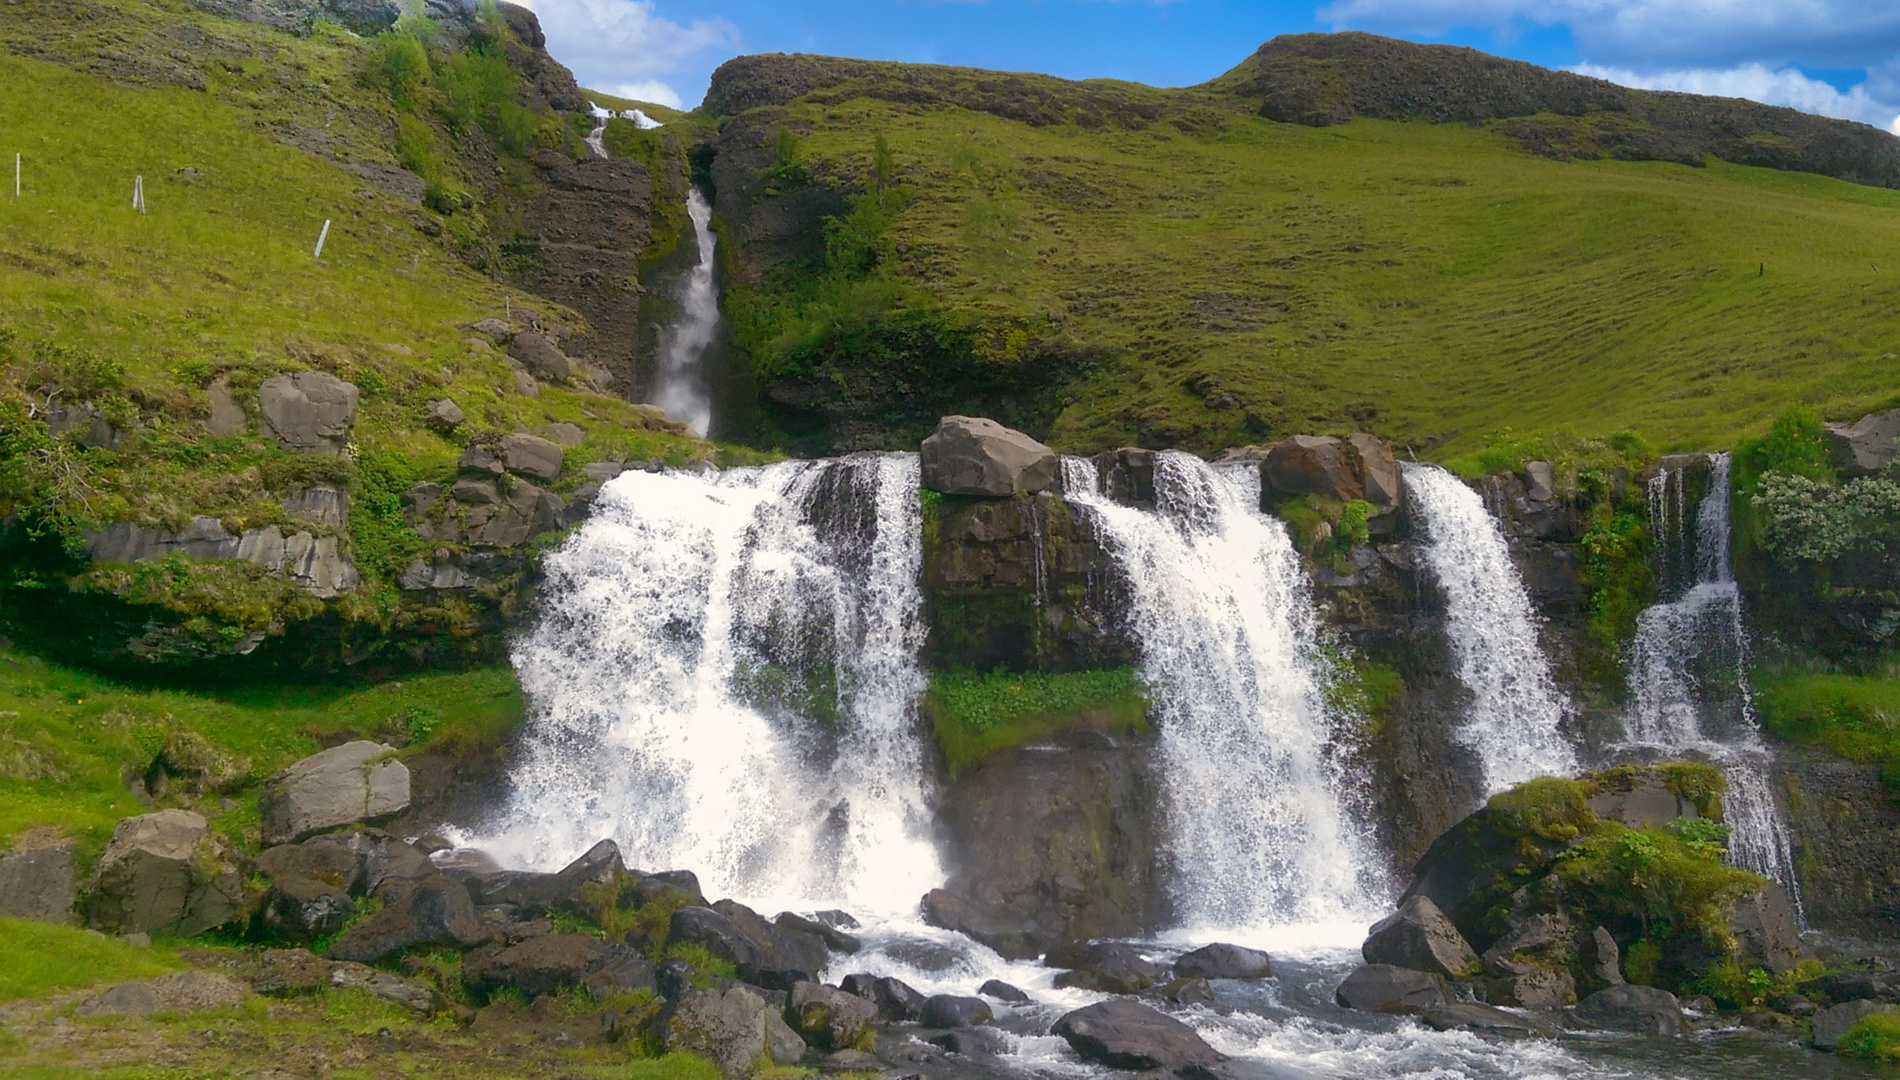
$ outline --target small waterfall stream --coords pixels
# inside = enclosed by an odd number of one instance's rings
[[[705,357],[717,333],[720,317],[715,271],[716,238],[710,227],[712,208],[696,186],[688,192],[688,210],[696,242],[697,261],[677,294],[678,314],[674,322],[662,330],[658,345],[655,375],[650,403],[703,437],[709,433],[712,417],[712,403],[709,374],[705,369]]]
[[[1483,763],[1485,789],[1494,793],[1541,775],[1573,775],[1579,768],[1577,757],[1561,728],[1569,706],[1553,680],[1538,638],[1538,622],[1499,525],[1487,511],[1479,494],[1450,473],[1435,466],[1404,463],[1403,467],[1408,497],[1421,514],[1427,535],[1426,559],[1447,597],[1449,635],[1460,678],[1473,697],[1470,715],[1459,733]]]
[[[1329,676],[1320,655],[1318,621],[1304,573],[1283,525],[1261,513],[1257,467],[1216,468],[1187,453],[1157,454],[1154,477],[1157,509],[1148,511],[1115,503],[1101,494],[1093,464],[1076,458],[1064,461],[1066,498],[1092,515],[1130,586],[1132,623],[1159,733],[1177,917],[1188,927],[1242,929],[1294,922],[1345,924],[1355,945],[1369,915],[1388,897],[1371,842],[1352,815],[1344,793],[1351,789],[1333,758],[1335,731],[1323,693]]]
[[[1729,783],[1724,807],[1731,830],[1730,861],[1781,883],[1799,912],[1800,902],[1786,825],[1775,802],[1769,780],[1771,759],[1762,741],[1747,680],[1747,651],[1739,589],[1732,575],[1728,453],[1709,455],[1707,489],[1698,502],[1692,531],[1684,513],[1689,475],[1683,467],[1662,467],[1648,486],[1653,533],[1660,558],[1664,599],[1641,612],[1630,655],[1629,682],[1633,706],[1625,722],[1630,744],[1667,753],[1703,756],[1723,768]]]

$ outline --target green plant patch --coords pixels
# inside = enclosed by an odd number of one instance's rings
[[[161,945],[140,948],[122,940],[73,927],[0,917],[0,956],[7,958],[0,966],[0,1002],[44,995],[55,991],[161,975],[182,969],[183,965],[171,950]]]
[[[1763,727],[1778,737],[1792,741],[1818,744],[1843,758],[1880,765],[1889,792],[1900,798],[1900,676],[1890,670],[1867,674],[1815,673],[1773,668],[1757,671],[1752,679]]]
[[[1839,1053],[1863,1059],[1887,1063],[1900,1062],[1900,1017],[1889,1014],[1876,1014],[1863,1019],[1846,1033],[1839,1047]]]
[[[1016,673],[1000,669],[988,673],[940,672],[933,675],[925,706],[952,776],[967,771],[991,753],[1078,727],[1121,733],[1145,732],[1149,727],[1146,717],[1148,697],[1134,668],[1125,667],[1107,670],[1060,673]]]

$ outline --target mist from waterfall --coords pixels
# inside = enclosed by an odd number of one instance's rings
[[[506,813],[480,844],[508,864],[555,870],[602,837],[613,837],[633,867],[695,870],[710,893],[801,904],[847,903],[861,913],[913,911],[920,895],[943,880],[930,834],[929,783],[915,706],[926,682],[916,662],[923,634],[920,618],[921,515],[916,456],[863,454],[831,461],[795,462],[702,475],[686,471],[625,473],[603,487],[589,520],[546,561],[544,615],[512,656],[532,713]]]
[[[1447,631],[1460,680],[1472,695],[1472,705],[1458,735],[1481,760],[1485,789],[1493,794],[1538,776],[1575,774],[1580,764],[1561,727],[1570,706],[1554,682],[1538,637],[1538,620],[1497,521],[1489,514],[1480,495],[1452,474],[1435,466],[1402,462],[1408,499],[1423,523],[1426,536],[1425,560],[1443,589],[1447,600]]]
[[[1336,723],[1324,695],[1331,673],[1320,648],[1319,622],[1303,569],[1282,524],[1261,512],[1258,467],[1214,467],[1187,453],[1164,452],[1155,457],[1156,510],[1121,505],[1104,497],[1092,462],[1064,459],[1065,497],[1091,519],[1129,586],[1130,620],[1158,734],[1173,897],[1178,921],[1194,930],[1249,929],[1288,923],[1342,923],[1353,942],[1390,896],[1373,840],[1353,813],[1355,787],[1338,759]]]
[[[1771,759],[1762,741],[1747,677],[1748,661],[1740,592],[1732,574],[1728,453],[1709,455],[1707,488],[1696,506],[1694,528],[1690,530],[1685,512],[1688,471],[1679,467],[1660,467],[1647,489],[1652,531],[1658,551],[1664,599],[1641,612],[1630,651],[1629,684],[1633,705],[1625,722],[1629,743],[1669,754],[1704,756],[1724,770],[1728,783],[1724,814],[1730,827],[1730,862],[1781,883],[1799,910],[1799,897],[1787,828],[1769,785]]]
[[[696,187],[688,193],[688,211],[694,233],[698,260],[677,294],[678,312],[673,322],[662,329],[658,343],[655,376],[649,401],[673,419],[687,425],[697,435],[705,437],[711,428],[712,406],[709,373],[706,369],[706,354],[717,334],[720,318],[715,272],[716,239],[710,227],[711,206]]]

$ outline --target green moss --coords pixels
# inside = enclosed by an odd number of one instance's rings
[[[1839,1053],[1857,1058],[1887,1063],[1900,1062],[1900,1016],[1878,1013],[1865,1018],[1855,1025],[1845,1034],[1839,1047]]]
[[[617,1065],[587,1070],[587,1075],[598,1080],[722,1080],[719,1070],[711,1061],[697,1055],[686,1053],[669,1053],[659,1057],[633,1060]]]
[[[1336,664],[1335,669],[1340,673],[1328,687],[1329,704],[1342,713],[1364,718],[1370,738],[1378,739],[1390,731],[1405,690],[1403,677],[1396,668],[1364,661]]]
[[[711,979],[715,977],[730,979],[737,978],[736,969],[731,963],[715,956],[702,945],[688,942],[673,942],[667,945],[662,956],[662,961],[683,961],[693,967],[692,985],[694,989],[705,989],[711,985]]]
[[[1540,777],[1491,797],[1486,804],[1494,827],[1506,836],[1539,838],[1566,842],[1574,839],[1597,824],[1597,818],[1587,805],[1595,787],[1587,780],[1576,780],[1554,777]]]
[[[7,958],[0,966],[0,1002],[44,995],[52,991],[161,975],[183,967],[172,951],[160,945],[144,948],[78,928],[0,917],[0,955]]]
[[[1107,670],[1060,673],[1014,673],[1001,669],[989,673],[941,672],[933,675],[925,706],[952,776],[969,770],[991,753],[1067,730],[1082,728],[1127,733],[1147,731],[1147,695],[1132,667]]]
[[[1657,766],[1663,774],[1666,786],[1672,793],[1691,802],[1705,819],[1721,817],[1726,789],[1726,777],[1720,769],[1704,762],[1674,761]]]
[[[1655,599],[1656,587],[1649,557],[1651,542],[1645,516],[1634,511],[1616,510],[1606,501],[1594,505],[1590,526],[1582,538],[1582,579],[1589,592],[1590,632],[1600,645],[1616,651],[1633,635],[1639,614]]]

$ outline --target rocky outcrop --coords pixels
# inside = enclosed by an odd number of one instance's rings
[[[463,963],[463,980],[472,992],[484,996],[509,988],[531,998],[583,985],[602,1000],[619,993],[655,989],[654,969],[637,950],[582,934],[544,933],[501,948],[492,947],[470,953]]]
[[[562,869],[553,873],[525,871],[501,871],[470,876],[464,880],[475,902],[483,907],[503,907],[517,917],[533,917],[556,912],[590,914],[595,906],[588,895],[590,886],[611,890],[620,886],[626,873],[617,845],[611,840],[602,840]]]
[[[995,498],[946,498],[926,511],[923,565],[927,638],[924,661],[937,669],[1072,671],[1119,667],[1133,662],[1134,650],[1122,617],[1125,589],[1088,518],[1055,494]]]
[[[1135,936],[1156,928],[1166,918],[1165,899],[1155,859],[1163,847],[1156,786],[1148,746],[1116,741],[1097,733],[1077,732],[1049,743],[999,752],[956,781],[944,797],[940,815],[951,872],[944,894],[926,902],[926,916],[937,924],[966,932],[1010,957],[1034,956],[1057,942]]]
[[[1025,434],[983,417],[953,416],[942,417],[935,432],[923,441],[921,449],[922,487],[945,494],[999,497],[1036,493],[1053,489],[1060,480],[1060,461],[1054,451]]]
[[[1900,452],[1900,408],[1885,412],[1867,415],[1852,424],[1825,424],[1824,437],[1836,468],[1843,477],[1861,477],[1879,474],[1888,470]]]
[[[359,739],[305,758],[266,783],[260,802],[265,843],[289,843],[343,825],[384,820],[407,808],[410,797],[408,769],[395,757],[395,748]]]
[[[749,1075],[756,1060],[769,1055],[777,1064],[795,1064],[804,1048],[801,1043],[793,1055],[788,1041],[768,1039],[770,1010],[757,992],[741,985],[722,991],[709,989],[692,992],[683,999],[664,1024],[663,1039],[667,1051],[698,1054],[712,1061],[729,1080],[736,1080]]]
[[[259,406],[266,426],[283,450],[329,457],[341,456],[347,446],[357,412],[360,392],[356,386],[323,372],[301,372],[270,377],[259,388]]]
[[[1137,1070],[1163,1070],[1185,1076],[1203,1076],[1224,1058],[1186,1024],[1135,1000],[1116,998],[1079,1009],[1058,1019],[1051,1032],[1062,1037],[1078,1055],[1089,1061],[1120,1069]]]
[[[193,6],[216,15],[267,25],[290,33],[309,34],[319,19],[334,21],[359,35],[370,36],[388,29],[402,15],[402,6],[395,0],[188,0]]]
[[[0,854],[0,916],[56,923],[70,921],[75,897],[74,842],[51,830],[33,830],[18,838],[12,848]]]
[[[202,561],[237,560],[253,563],[293,581],[317,598],[329,599],[354,590],[360,583],[357,569],[340,536],[303,530],[288,531],[274,524],[231,534],[216,517],[198,516],[181,533],[120,522],[87,532],[84,539],[88,556],[96,562],[135,562],[159,560],[176,553]]]
[[[451,399],[444,398],[428,401],[425,406],[425,421],[432,429],[445,434],[451,433],[463,423],[466,418],[464,411]]]
[[[1803,908],[1812,926],[1876,939],[1887,936],[1900,918],[1900,889],[1896,888],[1895,867],[1900,866],[1900,810],[1889,794],[1879,765],[1850,762],[1815,749],[1785,749],[1779,777],[1787,807],[1794,859],[1802,889]]]
[[[472,946],[487,941],[490,932],[479,920],[464,885],[440,874],[418,879],[400,879],[383,882],[374,895],[384,903],[381,909],[350,926],[327,950],[332,959],[369,963],[379,962],[418,945]]]
[[[238,914],[244,904],[244,884],[238,869],[201,815],[183,810],[166,810],[119,821],[83,901],[87,924],[95,929],[122,934],[139,933],[190,936],[224,924]]]
[[[1376,535],[1387,535],[1395,529],[1403,498],[1402,476],[1391,447],[1371,434],[1355,433],[1344,438],[1294,435],[1267,448],[1260,461],[1263,509],[1270,509],[1283,499],[1312,495],[1343,502],[1361,499],[1369,505],[1368,525]]]

